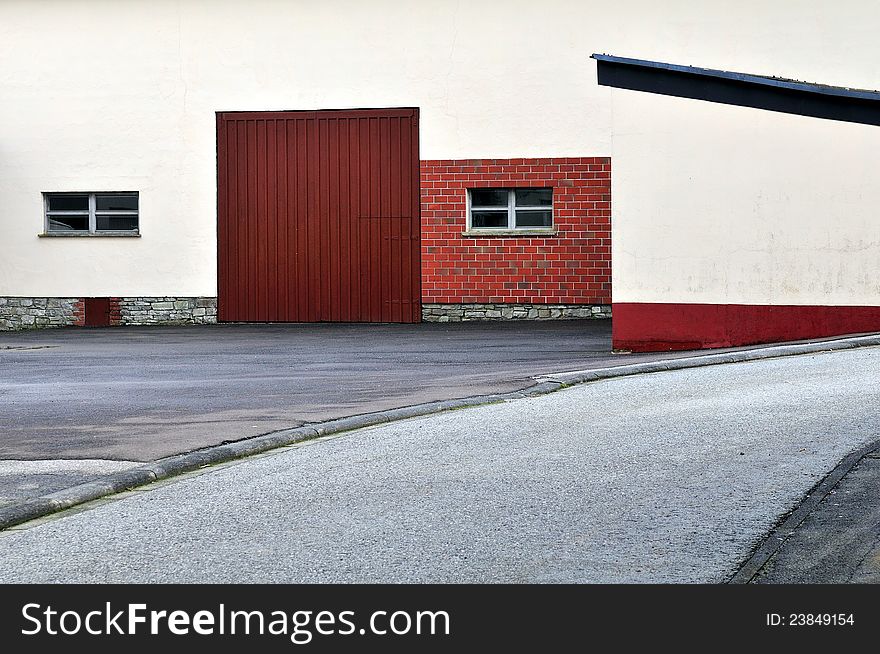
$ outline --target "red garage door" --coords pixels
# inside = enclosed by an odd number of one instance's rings
[[[418,109],[377,110],[232,113],[218,113],[218,230],[219,320],[257,322],[418,322],[420,318],[420,267]]]

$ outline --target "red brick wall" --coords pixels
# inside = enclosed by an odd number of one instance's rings
[[[110,308],[110,322],[111,326],[117,326],[121,324],[121,298],[115,297],[109,298]]]
[[[75,326],[85,326],[85,304],[84,299],[76,299],[73,310],[73,318],[74,320],[72,324]]]
[[[574,158],[452,160],[426,160],[421,163],[422,303],[490,303],[611,304],[610,157],[582,157]],[[512,236],[466,237],[466,192],[469,187],[553,187],[554,224],[559,232],[554,236]]]

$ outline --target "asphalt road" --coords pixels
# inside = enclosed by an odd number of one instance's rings
[[[610,321],[582,321],[397,325],[333,324],[244,325],[44,330],[0,334],[0,507],[12,505],[165,456],[314,422],[433,401],[518,390],[530,386],[537,375],[690,355],[685,353],[621,355],[611,353]]]
[[[611,322],[606,320],[393,325],[335,324],[241,325],[45,330],[0,333],[0,461],[82,460],[140,462],[318,421],[433,401],[517,390],[531,386],[538,375],[694,355],[690,352],[619,355],[611,352]],[[80,468],[73,466],[65,473],[77,480]],[[3,496],[3,466],[0,462],[0,504]]]
[[[361,430],[220,466],[134,491],[0,534],[0,581],[9,582],[356,582],[720,582],[730,577],[772,526],[846,454],[877,438],[880,428],[880,388],[874,383],[880,359],[877,347],[604,380],[539,397],[450,412]]]
[[[520,389],[532,385],[532,375],[640,360],[610,353],[610,321],[560,321],[556,322],[393,325],[305,324],[279,325],[226,325],[174,328],[124,328],[0,333],[0,460],[109,459],[121,461],[143,461],[312,422],[432,401]]]

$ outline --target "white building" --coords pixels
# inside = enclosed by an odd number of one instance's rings
[[[0,16],[0,329],[86,323],[210,322],[220,320],[393,320],[604,316],[613,302],[616,345],[638,349],[701,347],[880,330],[880,186],[876,182],[880,136],[877,125],[599,85],[593,53],[866,89],[880,88],[879,7],[867,1],[708,2],[452,1],[224,0],[1,0]],[[857,101],[875,112],[871,94]]]

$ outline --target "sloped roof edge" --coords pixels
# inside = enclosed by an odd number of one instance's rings
[[[595,53],[591,57],[597,61],[598,83],[604,86],[740,106],[825,119],[874,125],[880,125],[880,92],[814,83],[777,77],[688,66]]]

